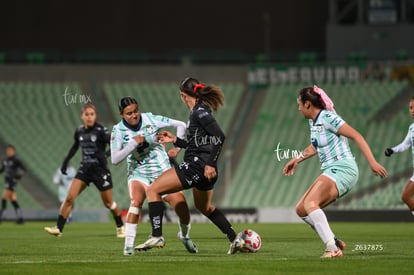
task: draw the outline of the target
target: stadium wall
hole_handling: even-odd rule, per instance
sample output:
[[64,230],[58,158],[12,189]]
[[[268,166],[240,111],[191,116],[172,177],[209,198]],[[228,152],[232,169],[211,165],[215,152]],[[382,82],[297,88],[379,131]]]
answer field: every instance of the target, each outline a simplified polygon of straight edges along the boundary
[[[294,208],[248,208],[246,209],[221,209],[225,214],[229,221],[233,223],[300,223],[304,222],[296,215]],[[334,210],[326,209],[325,212],[329,221],[334,222],[413,222],[413,217],[409,210],[391,210],[387,209],[367,210]],[[111,214],[104,208],[95,209],[75,209],[73,213],[73,222],[110,222],[112,218]],[[56,220],[59,209],[52,209],[38,210],[24,209],[23,214],[26,221],[54,221]],[[210,221],[196,210],[191,210],[191,215],[192,223],[209,223]],[[14,221],[15,214],[13,209],[7,209],[4,214],[4,220]],[[171,218],[170,222],[178,222],[178,218],[172,209],[168,209],[166,214]],[[143,210],[142,222],[149,222],[148,210]],[[123,218],[126,217],[127,209],[123,210]],[[164,222],[167,220],[164,217]]]

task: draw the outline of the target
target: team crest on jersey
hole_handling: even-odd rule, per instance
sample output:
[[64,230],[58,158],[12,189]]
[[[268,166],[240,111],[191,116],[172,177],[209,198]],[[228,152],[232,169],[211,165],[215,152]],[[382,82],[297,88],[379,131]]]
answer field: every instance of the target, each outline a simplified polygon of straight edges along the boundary
[[95,135],[91,135],[91,141],[94,142],[97,140],[97,136]]
[[323,126],[320,124],[318,124],[313,127],[315,131],[320,132],[324,131],[323,130]]
[[144,129],[144,132],[149,135],[153,135],[151,134],[155,133],[155,131],[154,127],[151,126],[153,125],[146,125]]

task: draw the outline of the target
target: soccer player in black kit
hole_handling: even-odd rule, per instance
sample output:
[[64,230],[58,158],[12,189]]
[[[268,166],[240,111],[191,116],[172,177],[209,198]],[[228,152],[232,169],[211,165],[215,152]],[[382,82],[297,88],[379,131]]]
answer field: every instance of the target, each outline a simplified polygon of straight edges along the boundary
[[180,95],[183,102],[191,111],[187,131],[187,141],[181,139],[166,131],[158,133],[160,143],[173,142],[176,147],[185,148],[184,162],[166,171],[148,187],[147,194],[150,220],[152,225],[152,235],[146,242],[135,247],[136,250],[146,250],[155,247],[163,247],[165,243],[162,233],[162,223],[164,206],[160,195],[176,192],[185,189],[192,189],[196,208],[216,225],[227,237],[230,242],[230,248],[227,254],[234,254],[243,247],[244,241],[238,236],[225,216],[221,211],[211,204],[214,185],[217,180],[217,163],[225,138],[224,134],[212,114],[212,110],[216,111],[224,102],[224,96],[221,88],[211,85],[207,86],[192,78],[185,78],[180,85]]
[[121,218],[121,211],[112,197],[112,183],[111,174],[108,168],[106,159],[110,154],[105,151],[106,146],[110,144],[110,132],[103,126],[96,122],[96,107],[89,103],[83,106],[81,116],[84,124],[76,129],[74,137],[74,143],[65,159],[61,167],[61,172],[65,175],[69,161],[75,154],[80,146],[82,150],[82,161],[75,177],[72,182],[65,200],[61,206],[56,227],[44,227],[46,232],[57,237],[61,237],[63,228],[70,213],[77,197],[92,181],[100,192],[101,198],[106,208],[110,209],[114,217],[117,229],[116,230],[117,237],[121,238],[125,237],[123,222]]
[[6,158],[2,161],[0,169],[0,173],[4,172],[5,176],[5,188],[3,192],[2,197],[0,215],[0,222],[1,222],[3,214],[6,208],[7,200],[10,200],[15,210],[16,216],[17,217],[16,224],[23,224],[23,220],[22,211],[17,201],[17,197],[15,189],[17,184],[17,180],[21,178],[22,174],[26,169],[22,163],[19,158],[16,157],[16,148],[12,145],[8,145],[6,148]]

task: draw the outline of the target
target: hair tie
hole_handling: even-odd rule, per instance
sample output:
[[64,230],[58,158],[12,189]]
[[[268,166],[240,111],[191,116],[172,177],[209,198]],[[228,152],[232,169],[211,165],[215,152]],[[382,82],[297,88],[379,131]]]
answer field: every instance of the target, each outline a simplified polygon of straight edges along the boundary
[[199,83],[200,84],[195,84],[193,90],[194,93],[197,93],[197,90],[200,88],[201,89],[205,87],[205,84]]
[[314,85],[313,87],[313,91],[317,94],[321,96],[321,99],[325,105],[326,109],[333,112],[336,112],[334,108],[334,104],[332,100],[329,97],[324,90],[318,87],[316,86],[318,85]]

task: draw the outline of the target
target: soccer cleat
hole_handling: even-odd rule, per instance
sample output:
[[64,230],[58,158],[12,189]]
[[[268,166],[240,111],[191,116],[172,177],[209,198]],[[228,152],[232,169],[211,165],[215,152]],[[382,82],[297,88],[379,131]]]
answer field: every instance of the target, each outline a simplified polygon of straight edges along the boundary
[[326,250],[321,257],[322,258],[333,258],[342,257],[343,255],[342,251],[343,250],[339,249],[335,251],[332,251]]
[[234,254],[238,251],[239,251],[243,248],[244,244],[244,240],[239,236],[237,236],[234,241],[230,244],[230,247],[227,254]]
[[188,237],[182,237],[181,232],[178,232],[177,236],[181,242],[182,242],[189,253],[198,253],[198,249],[194,242]]
[[340,250],[344,250],[346,247],[346,243],[343,241],[335,237],[334,240],[335,238],[335,244]]
[[44,230],[51,235],[53,235],[57,237],[60,237],[64,234],[59,230],[60,229],[55,226],[56,227],[45,227]]
[[133,256],[134,254],[134,248],[132,247],[125,247],[123,253],[125,256]]
[[20,218],[16,220],[16,224],[20,225],[24,224],[24,220],[21,218]]
[[122,227],[117,227],[116,232],[116,236],[119,238],[125,238],[125,230],[124,226],[120,226]]
[[135,251],[146,251],[153,248],[162,248],[164,247],[166,243],[163,237],[162,236],[158,237],[156,237],[150,236],[150,237],[147,241],[142,244],[140,244],[135,247]]

